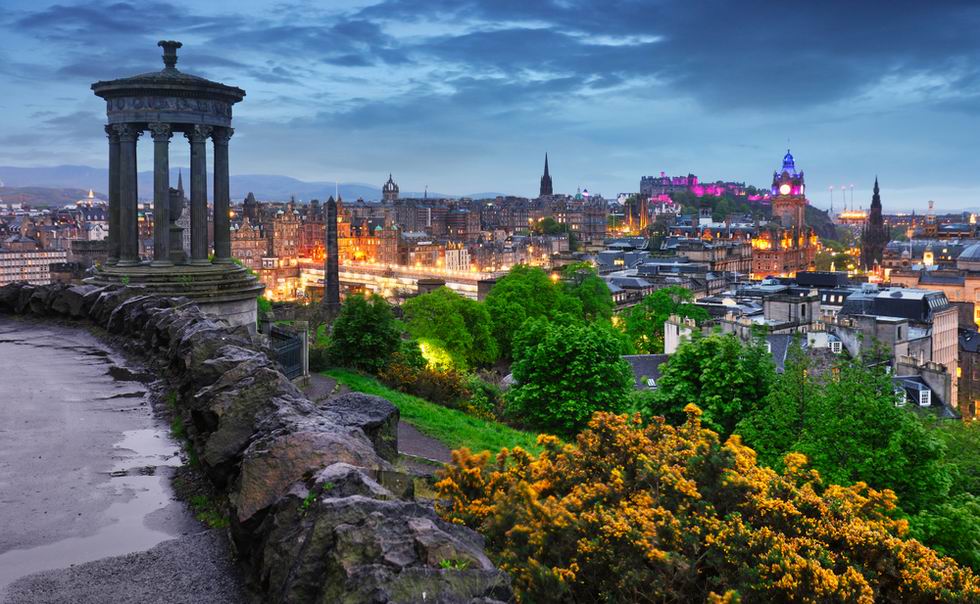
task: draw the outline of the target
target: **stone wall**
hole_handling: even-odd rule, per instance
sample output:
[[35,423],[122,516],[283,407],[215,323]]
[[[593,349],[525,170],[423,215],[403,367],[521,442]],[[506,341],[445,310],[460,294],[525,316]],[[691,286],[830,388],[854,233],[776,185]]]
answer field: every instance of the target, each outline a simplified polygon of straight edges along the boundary
[[186,299],[147,295],[139,287],[68,285],[36,286],[18,283],[0,287],[0,312],[73,320],[98,325],[159,368],[177,395],[177,408],[206,475],[226,495],[232,508],[230,536],[254,601],[268,603],[389,603],[489,604],[513,599],[507,575],[496,569],[484,554],[482,538],[471,530],[439,520],[431,504],[413,501],[410,480],[403,480],[391,465],[397,454],[398,411],[384,399],[355,393],[340,395],[317,405],[306,399],[254,342],[246,327],[231,328],[207,315]]

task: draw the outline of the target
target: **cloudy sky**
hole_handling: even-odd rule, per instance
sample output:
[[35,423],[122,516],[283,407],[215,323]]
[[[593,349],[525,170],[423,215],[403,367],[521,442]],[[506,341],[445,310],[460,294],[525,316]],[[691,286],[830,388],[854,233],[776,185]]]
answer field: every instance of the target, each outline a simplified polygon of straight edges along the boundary
[[[535,194],[544,152],[549,152],[556,190],[573,193],[578,186],[609,196],[638,189],[640,175],[665,172],[767,185],[788,144],[806,174],[812,203],[828,206],[831,186],[855,185],[855,205],[867,204],[875,174],[881,181],[886,209],[922,208],[932,198],[940,211],[980,205],[980,2],[931,1],[575,0],[337,0],[278,4],[245,0],[50,3],[43,0],[4,0],[0,21],[0,165],[105,164],[104,105],[89,91],[89,83],[161,68],[157,39],[181,39],[179,69],[246,88],[248,96],[236,109],[232,172],[282,174],[304,179],[380,184],[392,171],[403,190],[430,190],[459,194],[492,191]],[[173,165],[187,164],[185,145],[177,145]]]

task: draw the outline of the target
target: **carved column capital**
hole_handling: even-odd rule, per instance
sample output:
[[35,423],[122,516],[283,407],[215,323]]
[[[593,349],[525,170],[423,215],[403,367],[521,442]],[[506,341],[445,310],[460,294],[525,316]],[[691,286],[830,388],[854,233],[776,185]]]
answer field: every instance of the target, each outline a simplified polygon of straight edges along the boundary
[[148,127],[155,142],[165,142],[170,140],[173,134],[170,124],[164,123],[152,123],[148,125]]
[[234,133],[234,129],[232,128],[219,127],[214,129],[212,136],[213,143],[216,145],[227,145]]
[[187,132],[185,132],[185,137],[192,143],[202,143],[206,141],[206,139],[210,137],[214,129],[212,126],[202,125],[195,125]]
[[137,128],[133,125],[129,124],[118,124],[114,126],[116,134],[121,142],[135,142],[142,133],[142,130]]
[[106,124],[105,127],[105,131],[110,142],[111,143],[118,143],[119,141],[118,134],[114,125],[110,125]]

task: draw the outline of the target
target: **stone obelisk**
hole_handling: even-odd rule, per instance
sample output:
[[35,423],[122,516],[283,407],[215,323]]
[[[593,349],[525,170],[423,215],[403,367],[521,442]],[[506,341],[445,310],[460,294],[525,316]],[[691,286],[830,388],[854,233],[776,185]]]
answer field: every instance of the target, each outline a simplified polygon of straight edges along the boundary
[[324,295],[322,302],[325,317],[330,320],[336,317],[340,309],[340,300],[337,227],[337,202],[331,196],[326,203],[326,225]]

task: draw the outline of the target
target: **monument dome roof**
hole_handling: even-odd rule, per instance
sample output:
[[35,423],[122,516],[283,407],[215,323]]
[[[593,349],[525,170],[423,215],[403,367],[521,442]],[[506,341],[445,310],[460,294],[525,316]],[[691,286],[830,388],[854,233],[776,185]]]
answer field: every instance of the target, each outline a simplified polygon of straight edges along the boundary
[[161,70],[113,80],[95,82],[91,87],[97,96],[107,99],[141,93],[148,94],[174,96],[192,96],[208,98],[215,98],[232,103],[240,101],[245,97],[245,91],[238,87],[230,86],[180,71],[176,68],[177,58],[177,49],[183,45],[175,41],[161,41],[157,44],[164,49],[163,56],[164,68]]

